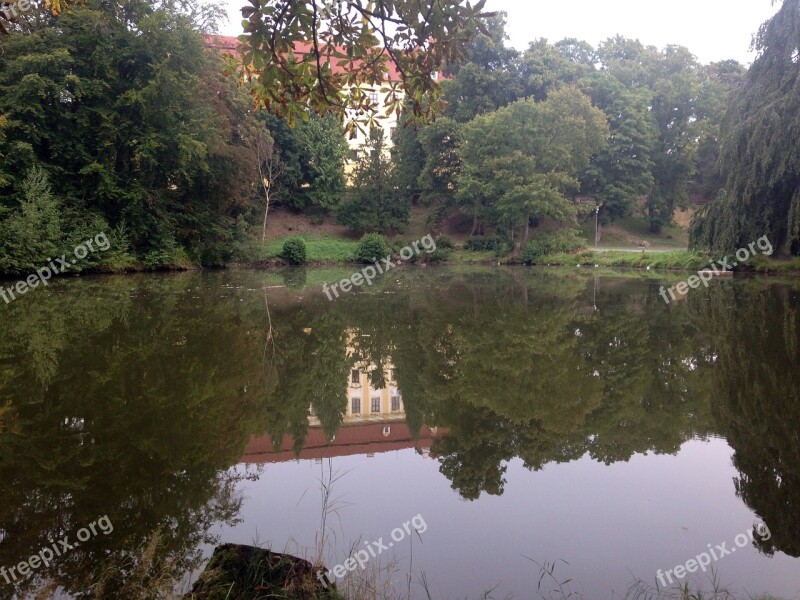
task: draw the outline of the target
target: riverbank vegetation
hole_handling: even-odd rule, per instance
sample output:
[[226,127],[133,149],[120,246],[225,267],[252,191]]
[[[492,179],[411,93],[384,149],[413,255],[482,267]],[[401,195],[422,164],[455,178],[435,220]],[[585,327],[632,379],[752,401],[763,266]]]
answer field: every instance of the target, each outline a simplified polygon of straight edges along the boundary
[[[111,271],[265,263],[280,259],[284,238],[269,227],[275,211],[289,211],[312,224],[337,223],[338,233],[304,237],[308,263],[347,261],[363,233],[380,233],[395,241],[415,238],[414,214],[425,211],[424,234],[462,234],[448,260],[497,259],[501,262],[556,262],[594,243],[595,228],[613,235],[633,220],[664,241],[664,249],[725,253],[767,234],[780,255],[800,255],[800,166],[793,151],[796,90],[780,82],[797,77],[796,36],[800,0],[786,0],[777,16],[761,29],[756,41],[761,54],[749,71],[733,60],[701,65],[686,47],[668,46],[660,49],[618,36],[594,46],[576,39],[534,40],[524,52],[508,47],[503,13],[482,15],[478,34],[473,13],[459,13],[458,22],[468,29],[436,77],[414,97],[389,141],[375,129],[359,152],[349,149],[344,130],[356,126],[315,100],[309,113],[296,102],[279,108],[261,80],[242,83],[232,73],[236,66],[208,41],[215,30],[216,12],[192,2],[177,4],[135,0],[122,12],[117,4],[88,0],[56,15],[41,5],[32,18],[6,24],[0,70],[0,272],[18,276],[73,248],[88,235],[108,231],[114,249],[72,269]],[[676,210],[698,210],[690,228],[691,240],[674,233]],[[263,34],[258,15],[249,15],[248,44]],[[275,56],[266,56],[262,74],[273,70]],[[277,35],[297,35],[267,22]],[[614,257],[614,261],[638,264],[642,259]],[[296,72],[299,86],[309,73]]]

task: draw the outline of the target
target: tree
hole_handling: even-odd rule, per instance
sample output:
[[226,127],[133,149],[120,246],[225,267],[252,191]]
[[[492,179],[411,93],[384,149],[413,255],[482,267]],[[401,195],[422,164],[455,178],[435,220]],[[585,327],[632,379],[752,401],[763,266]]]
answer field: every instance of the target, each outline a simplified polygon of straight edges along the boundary
[[[384,91],[386,111],[399,113],[406,101],[415,120],[428,120],[441,111],[442,91],[432,74],[464,57],[466,45],[480,29],[485,0],[479,0],[474,6],[462,0],[451,0],[421,3],[416,0],[346,0],[342,2],[277,0],[250,0],[251,5],[242,9],[244,21],[243,52],[244,76],[252,81],[254,98],[260,105],[293,123],[304,115],[308,107],[320,114],[333,112],[347,121],[345,130],[355,134],[355,127],[373,127],[380,110],[369,98],[365,88],[378,88]],[[387,83],[390,68],[399,72],[401,82]]]
[[602,211],[612,219],[625,216],[639,199],[650,192],[655,182],[652,172],[654,164],[652,159],[655,149],[658,134],[657,127],[648,110],[650,94],[641,89],[628,90],[610,73],[593,76],[590,81],[593,104],[605,112],[610,128],[609,145],[597,154],[582,177],[584,192],[593,195],[603,206]]
[[717,198],[696,215],[690,227],[690,247],[722,254],[730,252],[767,234],[775,249],[800,256],[800,156],[797,150],[798,131],[800,127],[800,95],[797,90],[800,83],[800,0],[785,0],[778,13],[760,28],[754,44],[760,53],[745,77],[744,84],[734,93],[721,127],[720,171],[726,185]]
[[549,44],[546,39],[540,38],[530,43],[528,49],[520,56],[519,75],[524,92],[523,97],[532,97],[539,101],[545,100],[551,90],[566,85],[577,85],[580,80],[594,70],[594,66],[590,63],[573,60],[575,56],[586,50],[576,41],[565,41],[561,47]]
[[279,154],[280,177],[277,182],[277,192],[285,203],[291,208],[298,211],[311,208],[323,211],[333,210],[339,205],[345,189],[344,166],[347,144],[343,136],[341,125],[335,116],[327,115],[323,117],[313,114],[306,114],[306,120],[300,121],[292,128],[286,120],[269,115],[263,116]]
[[188,254],[194,262],[213,264],[226,260],[237,216],[249,208],[257,175],[255,156],[239,135],[241,124],[253,118],[242,110],[247,100],[233,82],[222,77],[220,58],[206,50],[195,18],[170,3],[133,0],[122,11],[118,5],[88,0],[53,18],[25,22],[25,31],[13,31],[4,47],[4,59],[0,68],[0,113],[8,117],[0,144],[4,185],[0,204],[9,207],[20,201],[22,179],[32,163],[41,165],[48,173],[53,193],[69,208],[88,217],[101,216],[110,227],[125,226],[136,254],[173,263]]
[[701,132],[698,147],[697,170],[697,181],[694,189],[705,198],[713,200],[725,184],[718,168],[719,152],[721,141],[721,126],[731,95],[743,82],[747,70],[735,60],[726,60],[701,67],[700,73],[702,80],[701,92],[698,101],[698,116]]
[[259,179],[264,193],[265,206],[262,227],[262,241],[266,239],[267,219],[272,195],[274,191],[280,184],[279,180],[283,170],[283,166],[274,140],[265,127],[258,127],[255,132],[252,144],[255,150],[258,162]]
[[500,13],[488,21],[485,33],[477,36],[469,46],[467,58],[462,62],[448,66],[452,77],[442,83],[447,103],[444,114],[460,123],[468,122],[479,115],[491,112],[509,104],[522,96],[522,86],[517,72],[519,54],[515,49],[506,47],[506,13]]
[[453,197],[459,172],[461,167],[461,158],[458,151],[461,138],[461,125],[450,118],[443,117],[428,125],[421,128],[419,132],[419,138],[424,154],[424,163],[418,179],[422,201],[428,203],[438,200],[447,202]]
[[662,52],[652,46],[645,47],[639,42],[618,36],[600,44],[597,55],[603,71],[614,75],[629,91],[647,93],[649,113],[657,126],[657,140],[651,153],[653,184],[647,198],[647,208],[651,231],[656,232],[671,221],[675,207],[686,207],[688,200],[688,185],[696,169],[698,142],[701,131],[701,112],[698,105],[701,89],[701,79],[696,59],[687,49],[679,46],[667,46]]
[[577,175],[588,163],[592,155],[604,148],[608,135],[608,126],[602,112],[591,105],[590,99],[575,88],[566,87],[551,93],[547,100],[538,103],[531,99],[518,101],[503,109],[475,119],[464,127],[464,142],[461,148],[463,166],[458,181],[457,196],[464,210],[473,217],[473,234],[480,219],[487,219],[507,227],[513,237],[516,230],[523,230],[520,248],[527,244],[531,219],[549,219],[559,222],[573,222],[576,214],[574,205],[565,195],[578,189]]
[[47,175],[41,167],[35,165],[29,172],[22,186],[23,199],[21,205],[13,210],[0,223],[0,273],[21,273],[30,272],[40,267],[61,253],[64,241],[60,215],[60,203],[52,193]]
[[400,126],[395,130],[392,141],[391,156],[394,167],[395,181],[401,196],[404,200],[414,204],[420,199],[421,191],[419,182],[420,174],[424,167],[426,158],[424,150],[420,141],[420,129],[416,127],[404,116],[401,120]]
[[386,149],[383,130],[374,127],[370,132],[369,140],[362,150],[352,176],[352,184],[347,197],[338,210],[338,216],[341,223],[358,232],[389,232],[398,231],[409,219],[409,203],[401,199],[393,180],[392,166]]

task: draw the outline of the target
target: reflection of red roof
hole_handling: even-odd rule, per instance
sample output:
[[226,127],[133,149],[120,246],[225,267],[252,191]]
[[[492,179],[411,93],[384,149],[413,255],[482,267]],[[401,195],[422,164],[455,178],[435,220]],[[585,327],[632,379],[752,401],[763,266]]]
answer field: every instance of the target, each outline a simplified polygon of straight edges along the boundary
[[[438,431],[435,435],[426,425],[421,428],[418,439],[414,440],[406,421],[395,421],[342,426],[337,432],[334,440],[329,444],[322,427],[309,427],[303,449],[299,456],[295,456],[293,439],[285,435],[281,441],[280,451],[274,453],[272,437],[268,435],[252,437],[246,448],[240,463],[275,463],[299,459],[313,459],[378,453],[411,448],[421,450],[430,448],[435,438],[444,432]],[[384,436],[384,428],[389,428],[389,434]]]
[[[222,53],[228,53],[238,58],[240,55],[238,48],[240,43],[237,37],[232,36],[208,35],[205,38],[206,47],[220,51]],[[299,59],[312,54],[312,44],[308,42],[295,44],[294,53]],[[388,71],[387,81],[397,82],[401,81],[401,76],[396,66],[393,61],[389,60],[386,64]],[[340,59],[333,59],[332,71],[337,74],[342,74],[347,72],[347,67],[337,64]],[[344,55],[345,49],[340,49]],[[361,61],[354,61],[356,65]]]

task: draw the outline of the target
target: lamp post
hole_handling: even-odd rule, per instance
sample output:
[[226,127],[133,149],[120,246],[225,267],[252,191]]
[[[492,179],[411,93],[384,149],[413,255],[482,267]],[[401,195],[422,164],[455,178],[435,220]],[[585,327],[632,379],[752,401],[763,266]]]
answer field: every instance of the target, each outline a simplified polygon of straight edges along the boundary
[[599,232],[598,228],[599,220],[599,212],[601,205],[602,207],[602,202],[601,204],[597,204],[596,209],[596,217],[595,238],[595,246],[597,249],[599,238]]

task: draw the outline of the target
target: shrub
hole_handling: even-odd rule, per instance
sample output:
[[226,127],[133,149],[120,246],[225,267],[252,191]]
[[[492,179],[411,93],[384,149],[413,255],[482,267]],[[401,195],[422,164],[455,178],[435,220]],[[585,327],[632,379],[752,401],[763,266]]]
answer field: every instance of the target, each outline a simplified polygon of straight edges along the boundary
[[385,239],[382,235],[375,233],[370,233],[364,235],[361,239],[354,258],[359,262],[366,264],[371,263],[390,254],[390,249]]
[[466,240],[464,245],[465,249],[472,251],[496,251],[501,245],[500,240],[496,237],[472,236]]
[[282,259],[291,264],[299,265],[305,263],[307,258],[306,244],[303,239],[298,236],[294,236],[289,238],[284,242],[280,256]]
[[528,242],[523,250],[522,259],[526,264],[530,264],[547,255],[558,253],[570,253],[583,247],[584,243],[579,237],[577,231],[571,229],[544,234]]
[[455,246],[454,242],[448,237],[440,234],[435,240],[436,250],[427,257],[428,262],[439,262],[448,260]]

